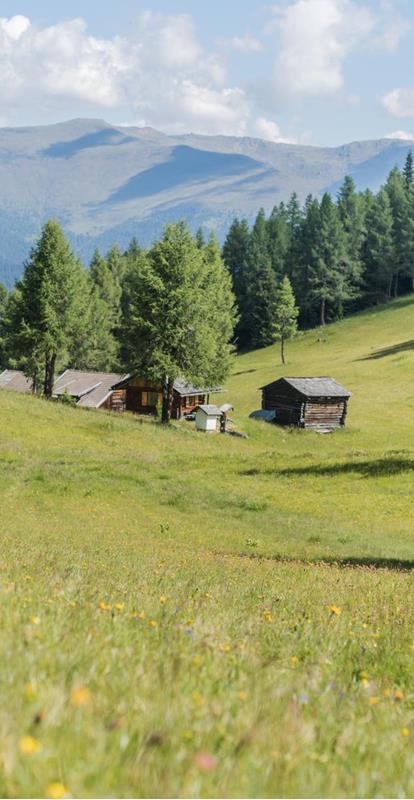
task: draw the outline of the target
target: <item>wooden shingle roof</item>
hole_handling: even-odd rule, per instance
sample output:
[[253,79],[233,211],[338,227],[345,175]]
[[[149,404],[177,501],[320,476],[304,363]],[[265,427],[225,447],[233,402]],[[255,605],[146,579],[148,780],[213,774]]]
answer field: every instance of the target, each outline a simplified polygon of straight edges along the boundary
[[273,387],[277,384],[287,384],[303,396],[308,398],[317,397],[341,397],[346,398],[351,397],[351,393],[342,385],[330,377],[326,376],[320,377],[284,377],[270,383],[260,388],[263,390],[271,386]]

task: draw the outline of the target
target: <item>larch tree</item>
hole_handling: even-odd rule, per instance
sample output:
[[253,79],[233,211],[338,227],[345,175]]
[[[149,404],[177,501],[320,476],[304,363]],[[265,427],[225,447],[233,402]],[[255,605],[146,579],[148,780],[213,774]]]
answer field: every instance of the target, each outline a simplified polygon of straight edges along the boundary
[[75,258],[58,222],[50,219],[44,226],[40,238],[32,250],[14,298],[12,330],[10,331],[13,352],[20,357],[25,374],[39,387],[42,383],[44,396],[52,398],[56,367],[68,361],[74,342],[78,342],[87,327],[87,305],[85,301],[85,270]]
[[297,332],[297,322],[299,311],[296,305],[294,295],[290,281],[285,275],[276,293],[275,314],[275,329],[276,335],[281,344],[281,359],[283,366],[285,363],[285,343],[289,340],[294,337]]
[[162,422],[169,423],[171,416],[174,380],[181,377],[196,384],[212,385],[223,380],[228,373],[232,348],[230,341],[234,325],[235,311],[228,273],[221,261],[218,247],[212,241],[201,251],[184,222],[167,226],[161,241],[155,243],[148,253],[142,253],[139,262],[125,275],[123,297],[122,352],[125,368],[160,382],[163,391]]

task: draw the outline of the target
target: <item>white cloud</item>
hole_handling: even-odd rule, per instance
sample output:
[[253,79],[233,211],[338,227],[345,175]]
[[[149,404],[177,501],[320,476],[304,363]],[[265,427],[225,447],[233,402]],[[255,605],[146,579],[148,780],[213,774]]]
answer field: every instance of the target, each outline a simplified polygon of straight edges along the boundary
[[[279,127],[256,112],[253,98],[241,86],[229,85],[223,54],[206,51],[199,42],[192,18],[188,14],[166,15],[147,11],[140,15],[135,26],[127,35],[104,39],[93,36],[82,18],[67,20],[45,28],[36,27],[27,17],[0,18],[0,99],[3,117],[13,124],[32,122],[47,122],[71,115],[93,115],[98,110],[110,110],[113,116],[117,112],[125,118],[173,132],[220,133],[238,135],[262,135],[277,141],[284,140]],[[252,49],[256,46],[252,37],[243,37],[236,46]]]
[[280,42],[280,50],[276,59],[274,70],[274,78],[278,86],[286,93],[293,93],[299,95],[315,95],[335,93],[342,89],[344,83],[343,68],[345,57],[359,41],[373,30],[376,21],[369,9],[357,5],[349,0],[297,0],[289,5],[273,7],[274,21],[273,28],[277,31]]
[[237,51],[247,53],[260,51],[262,48],[262,44],[258,39],[253,37],[249,34],[245,34],[244,36],[235,36],[228,39],[222,40],[224,45],[229,48],[233,49]]
[[351,52],[361,46],[372,49],[379,48],[391,51],[396,49],[401,39],[411,27],[410,23],[397,13],[393,0],[380,0],[373,9],[353,0],[290,0],[272,7],[273,20],[268,29],[271,33],[276,31],[278,52],[274,67],[274,80],[277,89],[285,95],[306,96],[330,95],[344,91],[344,65]]
[[383,107],[392,115],[399,118],[414,117],[414,88],[398,88],[385,95],[382,99]]
[[389,139],[404,140],[413,140],[414,142],[414,136],[413,134],[403,130],[399,130],[386,134],[385,138]]
[[275,122],[270,120],[265,117],[259,117],[255,123],[255,135],[260,138],[278,143],[297,143],[297,139],[283,136],[279,126]]

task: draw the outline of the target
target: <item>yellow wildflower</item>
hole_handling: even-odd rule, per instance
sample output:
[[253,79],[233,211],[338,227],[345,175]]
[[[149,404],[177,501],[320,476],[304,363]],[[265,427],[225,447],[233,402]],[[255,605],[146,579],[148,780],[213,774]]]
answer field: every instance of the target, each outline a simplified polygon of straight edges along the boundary
[[63,798],[67,797],[69,793],[67,789],[62,782],[52,782],[47,788],[47,797],[51,800],[63,800]]
[[103,601],[102,600],[99,604],[99,608],[104,611],[110,611],[112,608],[111,604],[109,604]]
[[246,691],[242,690],[241,689],[238,693],[238,699],[242,702],[246,701],[247,695]]
[[123,610],[125,605],[123,602],[119,602],[115,604],[115,608],[118,610]]
[[35,737],[28,735],[21,737],[19,744],[20,751],[24,754],[31,754],[35,753],[39,751],[41,746],[39,742]]
[[335,605],[330,605],[329,604],[328,609],[331,613],[333,615],[339,616],[342,612],[341,608]]
[[34,685],[30,682],[29,682],[25,684],[23,692],[26,699],[29,700],[33,698],[35,694]]
[[402,735],[405,737],[409,737],[410,735],[410,731],[408,727],[403,727],[402,730]]
[[378,704],[379,700],[379,698],[375,696],[371,696],[373,697],[370,697],[369,702],[370,705],[374,705]]
[[299,658],[296,656],[292,656],[291,659],[291,663],[293,667],[296,667],[299,661]]
[[143,619],[145,618],[145,614],[142,610],[141,612],[136,611],[131,614],[133,619]]
[[39,625],[40,623],[40,617],[38,616],[32,616],[30,619],[30,623],[34,625]]
[[75,688],[71,690],[70,701],[71,705],[75,707],[79,707],[84,706],[89,704],[91,700],[91,692],[86,686],[80,686]]
[[156,620],[150,620],[150,623],[149,623],[151,627],[155,628],[157,625],[158,624]]
[[398,701],[403,700],[404,698],[404,694],[402,691],[398,690],[396,690],[394,694],[394,699]]
[[161,595],[160,598],[160,604],[162,604],[162,605],[166,603],[166,599],[168,599],[163,595]]

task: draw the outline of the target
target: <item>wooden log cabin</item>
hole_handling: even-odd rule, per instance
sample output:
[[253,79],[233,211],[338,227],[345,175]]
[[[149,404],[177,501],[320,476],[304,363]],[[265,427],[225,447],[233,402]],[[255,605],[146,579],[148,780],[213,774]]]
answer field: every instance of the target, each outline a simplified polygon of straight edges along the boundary
[[[153,381],[134,375],[129,375],[111,388],[115,391],[123,393],[125,410],[134,413],[152,415],[160,413],[162,405],[162,386],[160,382]],[[209,402],[210,393],[222,392],[220,387],[206,389],[192,386],[182,379],[177,379],[174,383],[173,392],[172,419],[180,419],[186,414],[194,412],[198,406]]]
[[275,411],[275,423],[308,428],[323,432],[344,426],[347,413],[347,406],[351,393],[344,387],[329,377],[304,377],[300,378],[281,378],[261,387],[262,395],[262,410]]

